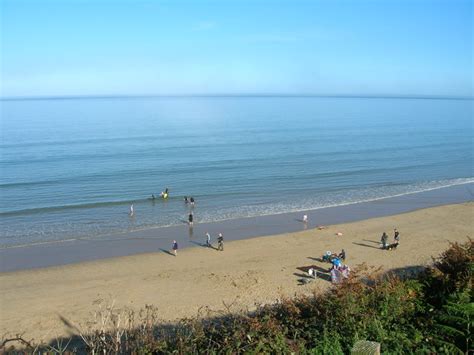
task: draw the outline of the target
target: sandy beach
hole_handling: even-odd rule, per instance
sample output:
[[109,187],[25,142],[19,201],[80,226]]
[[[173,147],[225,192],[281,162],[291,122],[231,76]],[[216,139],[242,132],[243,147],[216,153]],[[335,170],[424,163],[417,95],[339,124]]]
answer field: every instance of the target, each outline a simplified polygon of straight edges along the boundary
[[[234,304],[235,309],[252,307],[257,303],[270,303],[282,297],[325,289],[331,285],[327,280],[319,279],[308,285],[299,285],[303,269],[312,265],[322,268],[330,266],[316,260],[327,250],[338,252],[344,247],[347,254],[346,263],[353,268],[362,263],[376,267],[382,267],[386,270],[427,264],[448,246],[449,241],[465,241],[474,231],[474,202],[429,208],[407,213],[330,226],[324,230],[310,229],[300,232],[226,242],[224,252],[202,247],[179,250],[177,258],[157,249],[149,253],[53,267],[4,273],[0,274],[1,285],[0,298],[1,304],[0,331],[2,335],[24,334],[25,339],[48,340],[69,334],[61,317],[76,325],[85,324],[97,306],[92,303],[99,299],[114,299],[118,307],[127,306],[137,310],[149,303],[157,306],[161,319],[167,321],[195,315],[203,307],[215,312],[223,309],[224,304]],[[399,229],[401,240],[399,248],[394,251],[379,250],[380,235],[386,230],[392,240],[394,227]],[[344,235],[336,236],[337,231]]]

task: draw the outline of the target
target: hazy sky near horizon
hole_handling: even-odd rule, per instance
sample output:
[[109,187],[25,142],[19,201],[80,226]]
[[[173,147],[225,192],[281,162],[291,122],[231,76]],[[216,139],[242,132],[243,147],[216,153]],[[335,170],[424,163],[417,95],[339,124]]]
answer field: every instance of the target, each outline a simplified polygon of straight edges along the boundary
[[256,0],[68,0],[1,0],[1,97],[17,96],[147,94],[298,93],[359,95],[366,94],[473,96],[473,6],[470,0],[307,0],[276,1]]

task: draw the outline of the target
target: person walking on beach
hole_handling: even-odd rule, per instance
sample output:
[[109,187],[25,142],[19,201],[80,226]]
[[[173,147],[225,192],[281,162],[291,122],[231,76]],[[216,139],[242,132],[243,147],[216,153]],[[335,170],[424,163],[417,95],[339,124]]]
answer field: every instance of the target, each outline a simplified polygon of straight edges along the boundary
[[224,239],[222,233],[219,233],[217,240],[218,242],[218,249],[219,251],[223,251],[224,249]]
[[134,215],[134,206],[135,205],[131,204],[129,212],[130,217],[133,217]]
[[188,222],[190,227],[193,227],[193,222],[194,216],[193,218],[193,213],[191,212],[188,217]]
[[206,234],[206,245],[207,247],[211,247],[211,237],[208,231]]
[[173,240],[172,251],[173,249],[174,256],[177,256],[178,244],[176,240]]

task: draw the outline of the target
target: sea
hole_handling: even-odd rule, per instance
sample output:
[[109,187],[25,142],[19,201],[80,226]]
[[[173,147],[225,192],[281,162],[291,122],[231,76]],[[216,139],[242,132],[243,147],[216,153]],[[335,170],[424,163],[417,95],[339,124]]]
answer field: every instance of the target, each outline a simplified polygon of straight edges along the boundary
[[[474,182],[474,134],[473,123],[474,101],[470,99],[437,98],[273,96],[193,96],[158,97],[91,97],[0,100],[1,125],[0,160],[0,247],[5,248],[86,238],[96,238],[185,223],[191,207],[183,201],[185,195],[196,200],[193,208],[195,223],[304,211],[334,206],[352,204]],[[150,199],[167,188],[169,199]],[[134,217],[129,216],[130,204],[134,204]]]

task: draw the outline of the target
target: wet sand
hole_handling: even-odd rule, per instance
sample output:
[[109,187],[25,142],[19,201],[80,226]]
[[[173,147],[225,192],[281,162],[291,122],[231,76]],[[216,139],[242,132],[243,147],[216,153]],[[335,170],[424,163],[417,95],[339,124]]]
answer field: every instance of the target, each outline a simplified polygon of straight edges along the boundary
[[[330,266],[316,260],[327,250],[339,252],[343,247],[347,253],[347,264],[353,267],[364,262],[371,266],[390,269],[424,265],[431,262],[431,258],[446,249],[450,241],[466,241],[468,236],[473,236],[474,226],[474,202],[459,203],[388,216],[329,226],[323,230],[309,229],[298,232],[226,242],[224,252],[199,246],[178,251],[178,257],[171,256],[165,248],[150,247],[150,253],[105,259],[53,267],[2,273],[0,279],[2,286],[0,290],[1,313],[0,318],[0,335],[23,333],[26,339],[46,340],[68,334],[68,329],[60,318],[66,319],[76,325],[84,325],[96,308],[94,301],[102,298],[115,300],[118,307],[127,306],[137,310],[149,303],[157,306],[161,320],[175,320],[182,317],[196,315],[200,309],[223,310],[224,304],[234,304],[232,309],[251,308],[257,303],[271,303],[282,297],[326,289],[331,284],[322,277],[307,285],[300,285],[298,280],[305,277],[304,270],[311,266],[317,267],[322,272]],[[381,232],[386,231],[392,239],[394,227],[400,230],[401,243],[397,250],[386,251],[378,249]],[[248,229],[252,233],[253,225],[249,222]],[[301,222],[294,222],[301,229]],[[315,216],[310,214],[310,223]],[[338,231],[343,236],[335,236]]]
[[[337,224],[402,213],[424,208],[442,205],[472,201],[474,197],[474,183],[465,184],[373,201],[342,206],[338,206],[302,212],[247,218],[211,223],[200,223],[196,221],[192,230],[185,224],[178,226],[152,229],[122,234],[78,239],[64,242],[0,249],[0,272],[4,272],[61,265],[108,258],[138,254],[170,248],[173,240],[177,240],[181,248],[197,247],[205,241],[205,233],[209,231],[215,237],[219,232],[223,232],[227,241],[295,232],[321,225]],[[303,213],[308,213],[309,223],[305,226],[301,221]],[[200,209],[197,204],[196,210]]]

